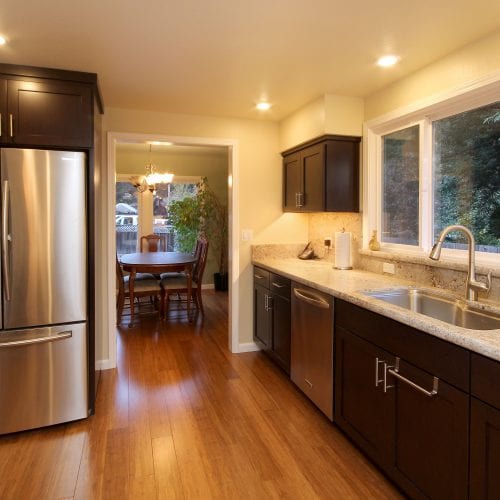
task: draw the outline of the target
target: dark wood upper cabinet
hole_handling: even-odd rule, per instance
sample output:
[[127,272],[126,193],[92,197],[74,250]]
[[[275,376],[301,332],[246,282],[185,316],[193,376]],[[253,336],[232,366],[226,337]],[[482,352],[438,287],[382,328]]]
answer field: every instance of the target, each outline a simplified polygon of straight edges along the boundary
[[[85,73],[50,69],[25,67],[0,64],[0,144],[7,145],[88,148],[93,146],[94,134],[93,124],[94,114],[94,102],[100,103],[100,98],[98,93],[96,75]],[[103,108],[99,106],[101,113]]]
[[325,135],[290,149],[282,153],[283,159],[283,210],[290,212],[359,212],[359,137]]

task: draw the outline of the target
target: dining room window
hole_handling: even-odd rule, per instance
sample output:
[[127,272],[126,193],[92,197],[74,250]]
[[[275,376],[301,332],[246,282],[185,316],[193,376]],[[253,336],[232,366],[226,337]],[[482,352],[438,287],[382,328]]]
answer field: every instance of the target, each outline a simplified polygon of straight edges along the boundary
[[138,222],[139,216],[137,191],[130,181],[126,180],[117,180],[116,185],[115,227],[116,237],[116,250],[118,255],[135,252],[137,248],[138,234]]
[[175,232],[169,217],[168,206],[174,200],[181,200],[187,197],[192,197],[196,195],[198,184],[202,178],[195,176],[175,176],[173,182],[168,184],[157,184],[155,192],[146,191],[140,194],[130,181],[130,176],[119,174],[116,181],[116,207],[115,211],[116,245],[117,255],[121,255],[138,251],[138,236],[153,233],[162,236],[161,248],[167,251],[177,251]]

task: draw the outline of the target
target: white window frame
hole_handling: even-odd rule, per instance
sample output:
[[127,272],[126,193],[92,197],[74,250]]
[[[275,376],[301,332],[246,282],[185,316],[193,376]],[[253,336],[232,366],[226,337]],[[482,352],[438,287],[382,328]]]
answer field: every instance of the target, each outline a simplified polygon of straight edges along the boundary
[[[381,236],[382,204],[382,136],[386,134],[418,124],[420,128],[420,148],[419,169],[420,173],[419,214],[419,246],[381,243],[381,250],[402,257],[406,255],[410,258],[414,256],[427,257],[433,243],[432,225],[433,221],[432,135],[432,122],[439,119],[491,104],[500,100],[500,71],[445,93],[440,94],[388,114],[364,124],[363,203],[363,249],[368,252],[368,243],[374,228]],[[479,261],[500,267],[500,254],[476,252]],[[443,249],[442,260],[463,260],[466,250]]]

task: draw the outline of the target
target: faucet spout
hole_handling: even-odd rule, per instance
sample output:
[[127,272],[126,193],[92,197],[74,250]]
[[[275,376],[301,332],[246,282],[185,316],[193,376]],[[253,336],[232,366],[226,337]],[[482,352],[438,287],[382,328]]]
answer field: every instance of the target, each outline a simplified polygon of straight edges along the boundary
[[487,284],[476,280],[475,267],[475,241],[472,232],[464,226],[460,225],[450,225],[443,230],[431,250],[429,258],[436,261],[440,258],[442,246],[447,235],[452,232],[461,232],[466,236],[468,244],[468,273],[466,285],[466,299],[476,301],[478,298],[478,290],[489,291],[491,286],[491,272],[488,273],[487,280]]

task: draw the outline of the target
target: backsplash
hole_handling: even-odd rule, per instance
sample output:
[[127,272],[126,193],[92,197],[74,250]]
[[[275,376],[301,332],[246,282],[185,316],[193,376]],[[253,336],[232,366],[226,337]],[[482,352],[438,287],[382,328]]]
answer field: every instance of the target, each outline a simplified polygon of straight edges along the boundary
[[[352,259],[353,267],[359,267],[359,249],[361,245],[362,237],[361,213],[343,213],[314,213],[309,215],[309,238],[316,254],[321,258],[334,263],[334,255],[335,233],[344,230],[352,233]],[[325,251],[324,240],[327,236],[332,238],[332,246],[329,252]]]
[[[334,255],[335,233],[344,230],[352,233],[352,262],[354,268],[373,272],[379,274],[383,274],[382,267],[385,261],[394,264],[395,268],[394,276],[422,286],[431,286],[449,290],[459,295],[465,295],[465,283],[467,275],[465,259],[463,264],[451,264],[444,262],[427,264],[423,257],[401,261],[396,256],[381,252],[369,252],[364,250],[360,252],[362,244],[362,215],[357,213],[314,213],[309,215],[309,238],[316,255],[320,258],[334,263]],[[296,245],[260,245],[252,247],[254,258],[270,257],[285,258],[296,257],[306,244]],[[498,270],[493,276],[491,290],[487,297],[480,291],[480,299],[500,303],[500,274]],[[488,270],[478,265],[477,276],[479,280],[485,281],[485,274]],[[328,237],[332,238],[332,247],[328,253],[325,248],[324,239]]]

